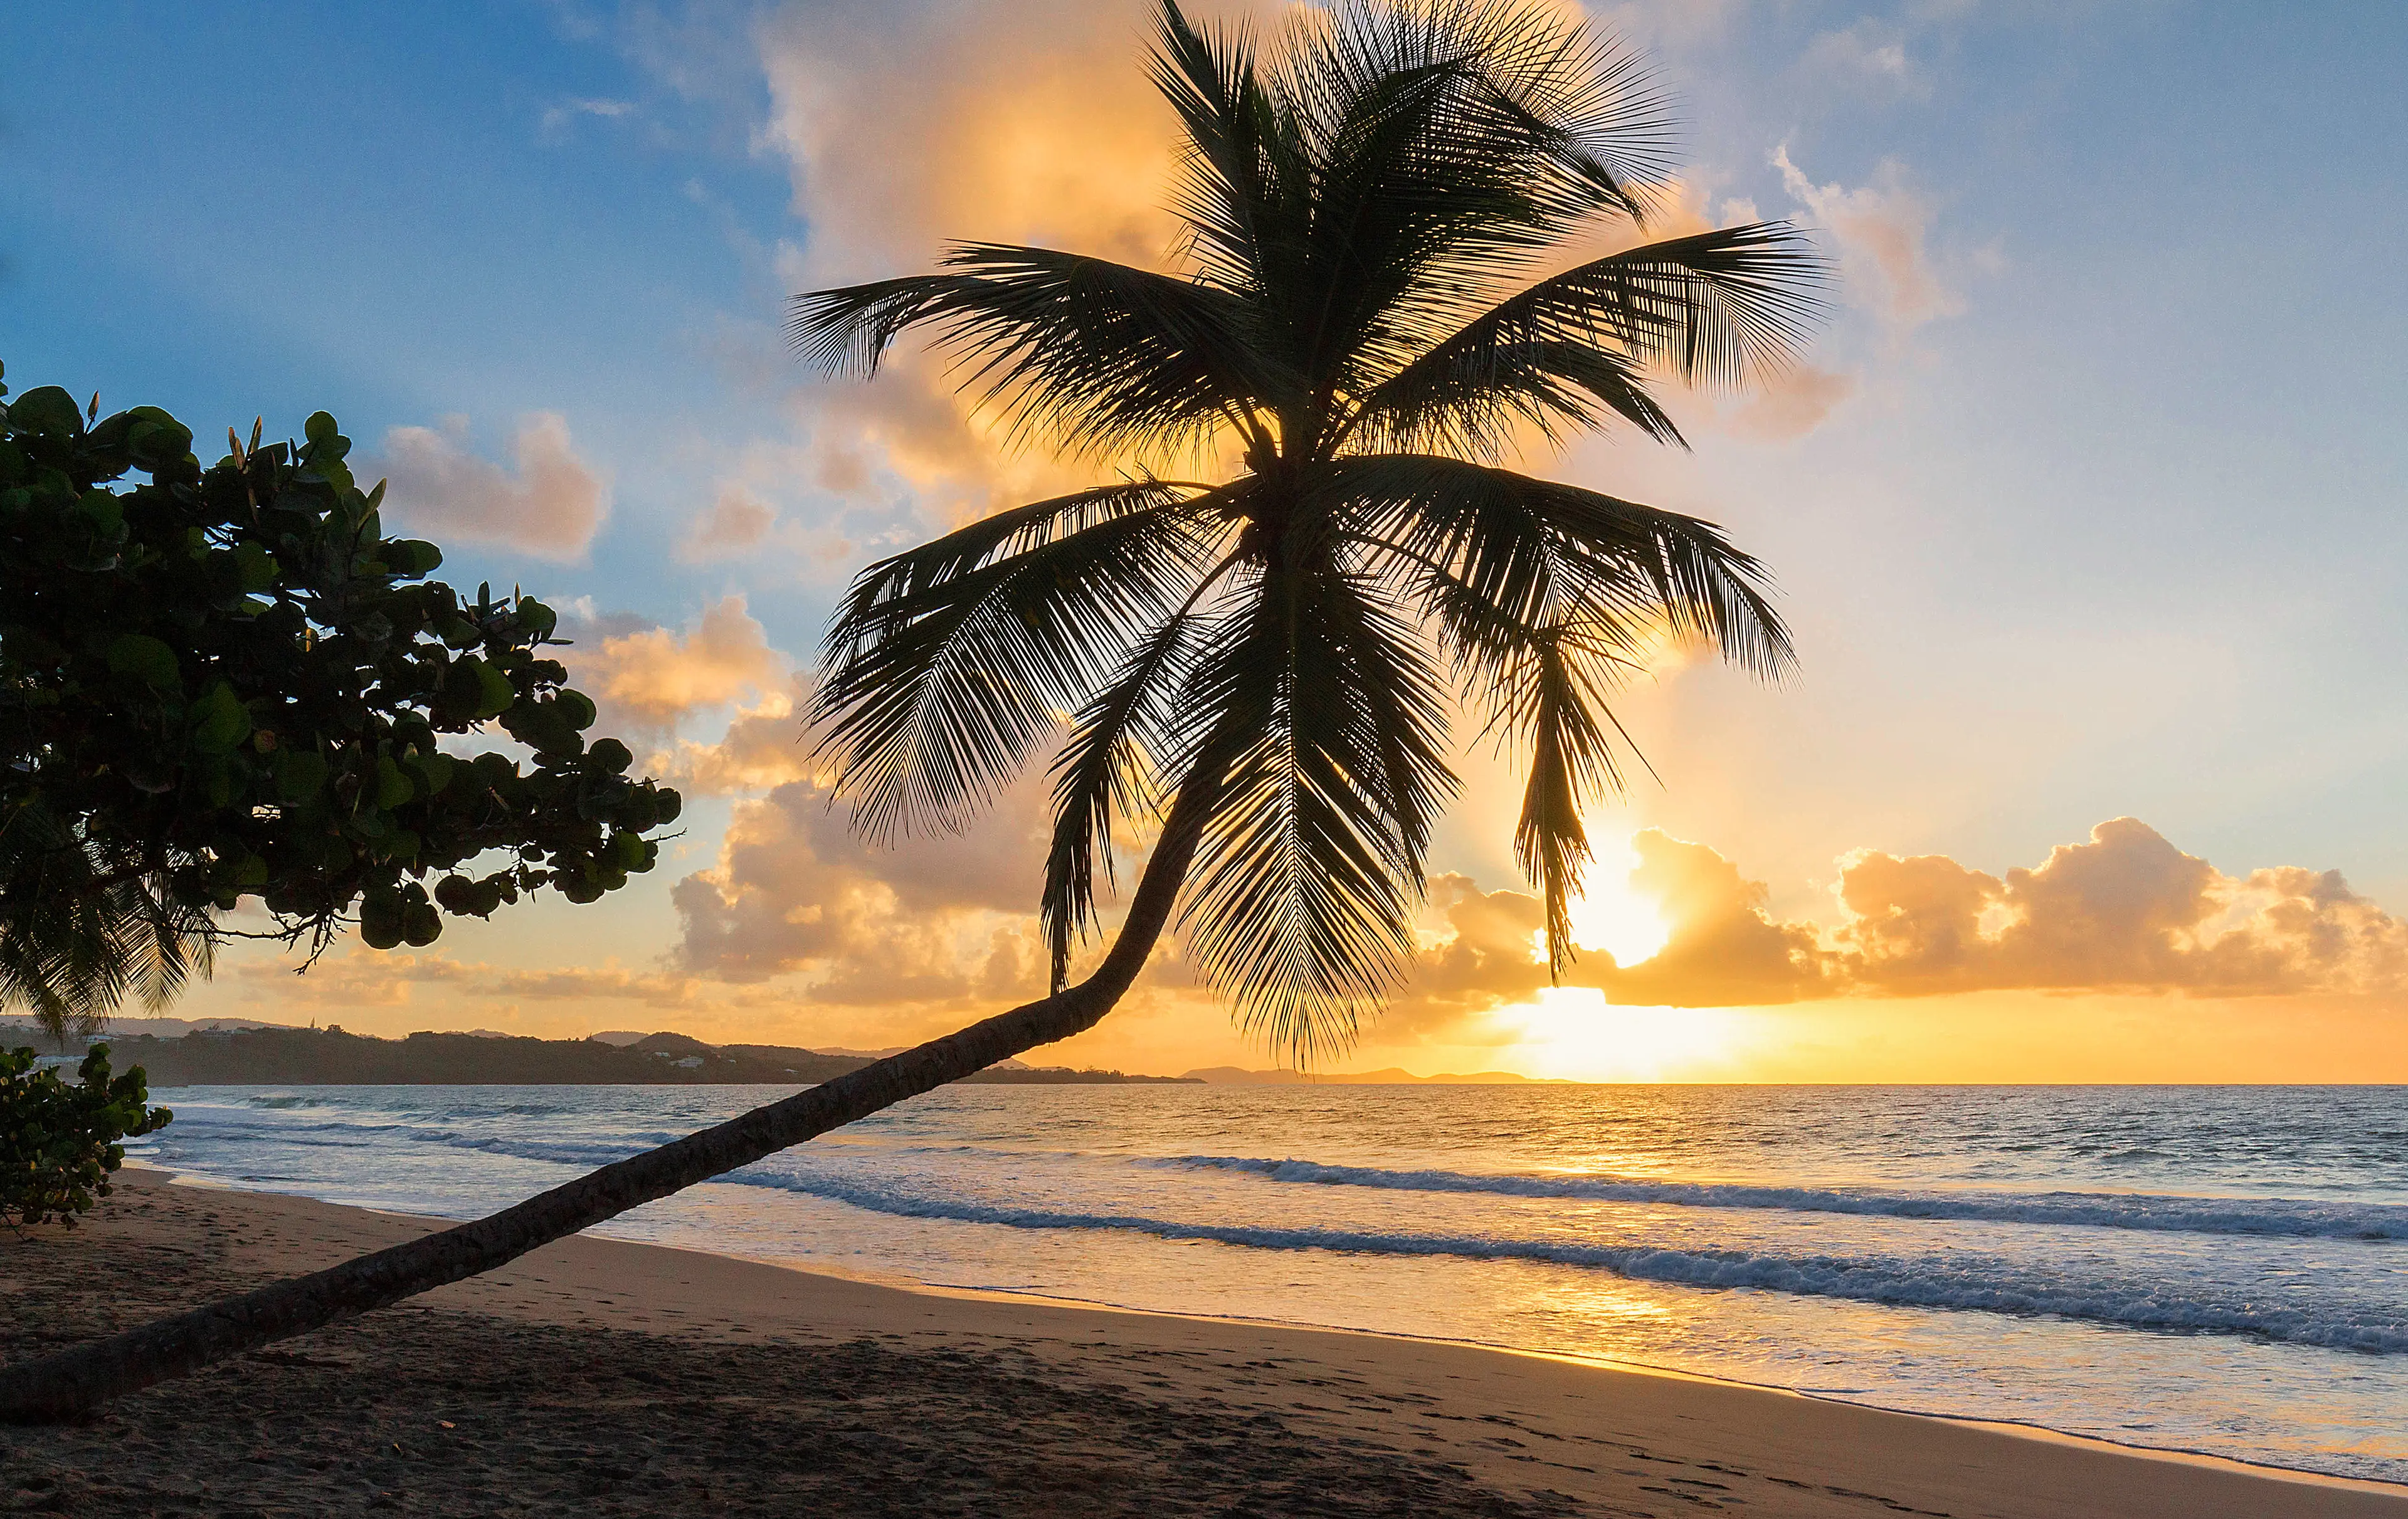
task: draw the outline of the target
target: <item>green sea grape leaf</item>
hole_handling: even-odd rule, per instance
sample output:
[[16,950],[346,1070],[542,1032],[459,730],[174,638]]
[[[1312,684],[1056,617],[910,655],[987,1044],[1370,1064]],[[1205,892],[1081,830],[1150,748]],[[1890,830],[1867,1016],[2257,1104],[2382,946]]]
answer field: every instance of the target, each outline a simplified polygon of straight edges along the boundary
[[312,800],[323,787],[329,768],[324,759],[313,751],[280,751],[275,766],[276,780],[280,799],[287,804],[297,806]]
[[252,725],[249,711],[228,683],[221,680],[192,708],[194,744],[207,754],[227,754],[251,736]]
[[481,696],[474,713],[477,718],[485,719],[497,716],[509,709],[516,700],[517,693],[506,676],[490,663],[472,656],[470,663],[481,690]]
[[377,803],[381,808],[389,810],[407,804],[415,794],[415,788],[410,779],[391,757],[380,756],[377,762]]
[[136,677],[155,691],[171,693],[180,689],[180,674],[177,654],[165,641],[148,635],[128,633],[112,639],[107,652],[107,662],[112,673]]

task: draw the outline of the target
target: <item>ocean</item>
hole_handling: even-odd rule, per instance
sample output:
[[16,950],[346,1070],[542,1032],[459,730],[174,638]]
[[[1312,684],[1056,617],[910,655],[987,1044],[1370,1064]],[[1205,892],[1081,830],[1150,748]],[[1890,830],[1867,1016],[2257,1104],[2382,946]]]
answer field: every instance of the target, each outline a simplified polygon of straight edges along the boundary
[[[1357,1086],[952,1087],[615,1221],[595,1232],[885,1281],[1469,1341],[1691,1372],[1898,1410],[1993,1421],[2354,1477],[2408,1482],[2408,1087],[2135,1087]],[[783,1094],[768,1087],[210,1087],[160,1090],[176,1122],[135,1149],[138,1161],[213,1183],[460,1219],[474,1216]]]

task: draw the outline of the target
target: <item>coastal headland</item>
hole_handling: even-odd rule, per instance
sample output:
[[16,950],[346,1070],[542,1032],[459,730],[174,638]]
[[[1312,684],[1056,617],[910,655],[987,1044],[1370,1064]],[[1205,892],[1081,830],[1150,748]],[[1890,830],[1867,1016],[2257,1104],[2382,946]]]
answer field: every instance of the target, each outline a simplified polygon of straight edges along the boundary
[[[127,1399],[93,1425],[7,1431],[0,1459],[0,1511],[79,1513],[829,1514],[1687,1515],[1714,1511],[1806,1516],[1952,1515],[1952,1519],[2080,1519],[2114,1515],[2408,1519],[2408,1491],[2310,1480],[1899,1414],[1744,1387],[1442,1343],[918,1291],[666,1248],[576,1237],[506,1268]],[[8,1360],[412,1236],[431,1222],[289,1197],[177,1185],[156,1172],[127,1172],[117,1196],[81,1227],[0,1240]]]

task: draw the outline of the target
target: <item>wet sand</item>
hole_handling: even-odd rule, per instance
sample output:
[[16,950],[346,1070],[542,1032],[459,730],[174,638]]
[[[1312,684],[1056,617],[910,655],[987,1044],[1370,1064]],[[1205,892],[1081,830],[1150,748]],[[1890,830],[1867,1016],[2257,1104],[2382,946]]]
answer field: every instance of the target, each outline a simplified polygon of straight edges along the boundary
[[[134,1397],[84,1426],[0,1431],[0,1511],[87,1514],[1000,1515],[1693,1515],[1704,1510],[1802,1516],[2356,1516],[2408,1519],[2408,1490],[2283,1479],[2222,1463],[2185,1462],[1728,1385],[1423,1341],[910,1291],[665,1248],[579,1238],[547,1248],[508,1268]],[[128,1173],[116,1197],[80,1229],[0,1239],[7,1360],[416,1235],[428,1223],[310,1201],[172,1185],[155,1174]]]

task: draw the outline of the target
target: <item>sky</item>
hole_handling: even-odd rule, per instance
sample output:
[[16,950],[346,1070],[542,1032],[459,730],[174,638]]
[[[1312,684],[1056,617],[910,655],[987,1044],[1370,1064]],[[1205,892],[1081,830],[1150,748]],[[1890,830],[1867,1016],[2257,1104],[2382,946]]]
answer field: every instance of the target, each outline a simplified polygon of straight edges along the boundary
[[[1510,848],[1516,780],[1482,750],[1436,848],[1423,963],[1339,1068],[1702,1081],[2408,1081],[2408,283],[2404,8],[2388,4],[1632,2],[1586,12],[1648,57],[1681,103],[1685,151],[1667,229],[1778,215],[1809,226],[1840,270],[1836,310],[1796,374],[1757,394],[1672,396],[1689,452],[1612,436],[1525,466],[1716,521],[1774,569],[1801,662],[1775,687],[1673,650],[1617,706],[1656,774],[1591,816],[1601,854],[1577,923],[1588,953],[1551,988]],[[929,1036],[1040,991],[1041,790],[1024,786],[970,835],[881,850],[851,837],[797,738],[818,630],[846,578],[882,552],[1082,478],[1056,461],[1004,451],[927,360],[907,354],[874,386],[814,380],[782,349],[782,303],[802,289],[924,267],[949,237],[1033,241],[1158,265],[1173,129],[1140,71],[1145,9],[1132,0],[85,6],[0,11],[0,354],[8,381],[168,408],[204,437],[262,416],[273,437],[328,408],[392,486],[390,517],[446,547],[445,579],[522,585],[565,609],[577,682],[689,807],[657,872],[599,904],[521,906],[411,953],[341,947],[308,969],[246,947],[179,1010],[377,1031],[680,1029],[710,1039],[879,1049]],[[1103,1026],[1038,1058],[1155,1071],[1270,1062],[1190,980],[1174,943]],[[1196,9],[1281,22],[1268,4]]]

